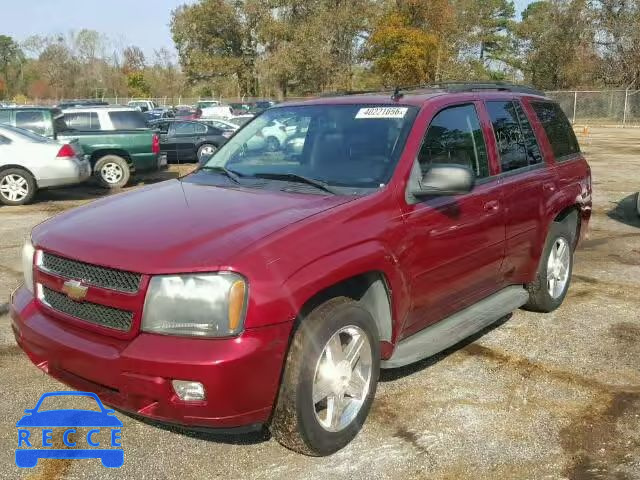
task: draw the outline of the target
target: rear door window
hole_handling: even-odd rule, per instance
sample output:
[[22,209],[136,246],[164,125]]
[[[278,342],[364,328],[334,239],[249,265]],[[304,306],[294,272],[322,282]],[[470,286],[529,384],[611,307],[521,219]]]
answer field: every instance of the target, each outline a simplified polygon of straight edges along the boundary
[[448,108],[439,112],[432,121],[426,134],[418,159],[423,176],[431,164],[455,164],[467,166],[473,170],[478,178],[485,178],[489,176],[489,167],[486,146],[477,113],[474,105],[468,104]]
[[195,135],[197,131],[196,129],[197,125],[193,123],[175,123],[174,126],[174,134],[179,135]]
[[38,134],[43,135],[47,134],[46,128],[45,115],[43,111],[35,110],[26,110],[24,111],[16,111],[15,118],[16,126],[22,128],[26,129]]
[[551,102],[532,102],[531,105],[543,127],[550,143],[556,160],[562,160],[580,152],[579,145],[573,129],[568,119],[558,104]]
[[142,129],[147,128],[147,124],[142,113],[138,111],[113,111],[108,113],[110,119],[113,125],[114,129],[118,130],[129,129]]
[[100,126],[98,116],[96,112],[72,112],[65,114],[65,119],[66,125],[73,129],[82,130],[99,130]]
[[532,129],[520,104],[513,101],[490,101],[486,103],[487,110],[491,119],[494,133],[500,155],[501,171],[505,173],[538,164],[543,161]]

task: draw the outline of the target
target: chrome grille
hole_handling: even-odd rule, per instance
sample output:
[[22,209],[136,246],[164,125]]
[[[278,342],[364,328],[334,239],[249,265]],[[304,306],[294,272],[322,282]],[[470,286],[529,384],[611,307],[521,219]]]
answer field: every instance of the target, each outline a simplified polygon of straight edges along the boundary
[[80,280],[87,284],[107,289],[130,293],[134,293],[139,290],[141,275],[119,270],[102,267],[81,262],[60,257],[49,253],[43,252],[40,267],[47,271],[57,275],[74,279]]
[[42,285],[42,296],[41,300],[51,308],[78,319],[94,324],[121,331],[129,331],[132,325],[133,313],[128,311],[118,309],[88,302],[77,302],[70,299],[65,295],[50,289]]

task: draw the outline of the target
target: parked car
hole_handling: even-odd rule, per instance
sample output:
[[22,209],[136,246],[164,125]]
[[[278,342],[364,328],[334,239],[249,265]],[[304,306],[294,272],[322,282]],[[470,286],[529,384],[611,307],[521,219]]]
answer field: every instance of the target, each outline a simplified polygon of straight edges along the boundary
[[635,197],[635,207],[637,215],[640,217],[640,192],[638,192]]
[[195,107],[198,108],[203,109],[211,107],[219,106],[220,105],[220,101],[214,100],[201,100],[196,103]]
[[278,120],[271,120],[267,125],[262,128],[260,133],[251,137],[246,144],[247,148],[251,150],[265,150],[271,152],[275,152],[281,149],[289,136],[285,124]]
[[[374,398],[380,369],[401,367],[443,351],[520,307],[547,313],[561,306],[570,285],[574,250],[588,229],[591,212],[591,174],[571,126],[559,105],[535,90],[501,83],[438,86],[397,92],[323,98],[272,107],[235,134],[202,168],[187,176],[130,192],[54,217],[35,227],[23,250],[24,285],[12,295],[10,315],[17,343],[43,371],[75,388],[88,385],[109,405],[153,419],[195,427],[257,429],[267,424],[275,438],[294,451],[327,456],[348,444],[364,424]],[[309,121],[303,154],[298,157],[247,150],[246,145],[272,122],[297,117]]]
[[[76,138],[84,151],[89,156],[95,178],[105,188],[117,188],[125,186],[132,175],[138,172],[151,171],[166,168],[166,157],[160,154],[159,137],[146,127],[146,123],[140,112],[124,107],[113,109],[109,107],[91,107],[89,112],[73,108],[73,124],[84,129],[70,129],[65,122],[65,114],[57,108],[37,107],[20,107],[8,109],[0,109],[0,123],[21,127],[60,141],[69,141]],[[99,130],[91,129],[98,125],[110,130]]]
[[142,112],[153,110],[158,108],[154,101],[147,100],[136,100],[128,102],[127,106],[135,108]]
[[105,106],[109,105],[109,103],[104,101],[98,100],[66,100],[56,105],[57,108],[62,109],[77,107]]
[[85,107],[75,107],[63,109],[64,119],[66,124],[70,129],[86,131],[91,130],[108,130],[143,129],[147,128],[145,115],[149,112],[143,113],[134,108],[119,106],[89,106]]
[[143,113],[145,120],[149,123],[156,121],[162,120],[171,119],[175,118],[175,114],[172,109],[164,108],[156,108],[158,109],[151,110]]
[[254,103],[251,107],[250,112],[256,115],[261,113],[266,110],[276,105],[276,102],[268,100],[269,101],[258,101]]
[[230,122],[235,124],[239,127],[243,126],[250,121],[256,117],[252,114],[245,114],[243,115],[236,115],[231,118],[226,119]]
[[[175,109],[174,118],[182,120],[194,120],[200,117],[197,109],[190,107],[185,107]],[[200,113],[201,116],[201,110]]]
[[227,131],[234,132],[240,128],[238,125],[228,120],[220,119],[200,119],[199,122],[207,124],[219,129],[223,131]]
[[30,203],[39,189],[64,186],[83,182],[91,176],[91,166],[77,141],[61,143],[27,130],[6,125],[0,125],[0,202],[6,205],[21,205]]
[[217,106],[214,106],[203,108],[201,117],[206,119],[209,118],[214,118],[229,119],[234,117],[234,113],[232,108],[228,105],[221,105]]
[[234,114],[237,115],[245,114],[250,112],[252,107],[252,105],[248,103],[230,103],[230,107],[232,108]]
[[153,126],[160,132],[160,150],[166,154],[169,163],[187,163],[198,162],[210,157],[225,143],[232,133],[201,122],[175,120],[155,122]]

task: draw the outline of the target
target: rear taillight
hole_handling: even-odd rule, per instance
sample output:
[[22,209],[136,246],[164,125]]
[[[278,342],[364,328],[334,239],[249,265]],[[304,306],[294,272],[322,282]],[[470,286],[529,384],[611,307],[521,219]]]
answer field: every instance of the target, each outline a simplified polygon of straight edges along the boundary
[[152,153],[157,154],[161,153],[160,152],[160,143],[159,136],[156,134],[153,135],[152,144]]
[[75,150],[68,144],[63,144],[56,156],[56,158],[66,158],[64,159],[75,157],[76,155]]

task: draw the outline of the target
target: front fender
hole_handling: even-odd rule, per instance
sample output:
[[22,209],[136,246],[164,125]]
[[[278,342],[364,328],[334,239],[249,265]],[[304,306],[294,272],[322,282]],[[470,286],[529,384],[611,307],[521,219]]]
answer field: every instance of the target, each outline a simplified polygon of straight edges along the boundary
[[345,280],[370,272],[379,272],[385,277],[390,294],[390,299],[392,323],[392,341],[395,342],[399,328],[409,307],[409,295],[408,282],[399,267],[396,258],[386,246],[378,241],[368,241],[344,248],[310,261],[291,274],[282,285],[283,291],[288,293],[290,314],[294,318],[307,302],[320,292]]

